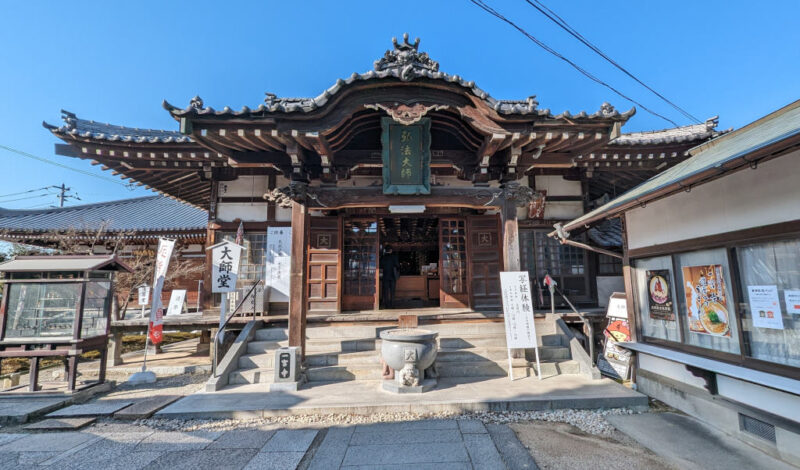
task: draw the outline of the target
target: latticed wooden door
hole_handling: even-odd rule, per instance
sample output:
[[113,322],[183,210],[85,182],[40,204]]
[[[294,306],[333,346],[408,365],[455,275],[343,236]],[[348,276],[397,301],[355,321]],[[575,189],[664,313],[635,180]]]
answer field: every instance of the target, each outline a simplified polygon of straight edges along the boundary
[[441,218],[439,222],[440,268],[440,306],[444,308],[452,308],[467,307],[469,297],[467,281],[468,277],[467,224],[465,218]]
[[336,312],[340,310],[339,282],[340,278],[340,230],[338,217],[310,217],[309,222],[309,232],[307,262],[307,304],[309,313],[322,312]]
[[355,310],[376,309],[378,297],[378,226],[376,217],[369,218],[345,218],[343,222],[343,277],[342,310]]
[[485,215],[483,216],[470,216],[469,221],[469,241],[470,281],[471,305],[473,309],[489,309],[493,310],[502,308],[499,273],[502,269],[502,258],[500,248],[502,247],[499,215]]

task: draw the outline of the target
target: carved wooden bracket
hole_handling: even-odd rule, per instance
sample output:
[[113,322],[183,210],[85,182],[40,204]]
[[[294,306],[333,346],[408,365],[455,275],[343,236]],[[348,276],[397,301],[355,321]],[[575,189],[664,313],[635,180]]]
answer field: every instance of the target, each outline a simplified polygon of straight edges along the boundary
[[389,104],[383,103],[365,104],[364,107],[368,109],[381,110],[385,111],[394,121],[404,125],[411,125],[420,121],[428,112],[447,109],[448,105],[426,105],[422,103],[415,103],[411,104],[394,102]]

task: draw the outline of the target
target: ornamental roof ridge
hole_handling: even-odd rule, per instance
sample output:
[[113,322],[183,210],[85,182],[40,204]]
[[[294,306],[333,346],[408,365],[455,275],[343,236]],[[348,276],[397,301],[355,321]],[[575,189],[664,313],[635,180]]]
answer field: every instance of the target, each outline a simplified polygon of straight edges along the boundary
[[424,52],[419,52],[419,37],[412,43],[408,41],[409,36],[406,32],[401,43],[392,37],[393,49],[386,51],[383,57],[374,62],[373,69],[363,73],[354,73],[344,79],[338,79],[334,84],[316,97],[303,97],[282,98],[273,93],[267,92],[263,103],[254,109],[244,106],[237,112],[227,106],[218,111],[211,107],[204,107],[202,100],[196,96],[186,108],[176,107],[165,100],[161,105],[177,119],[188,115],[223,117],[262,117],[266,114],[281,113],[310,113],[322,107],[343,88],[357,82],[394,78],[406,82],[421,79],[437,80],[457,84],[482,101],[500,115],[532,116],[549,119],[558,118],[609,119],[625,121],[635,114],[635,107],[621,113],[605,102],[597,112],[590,114],[584,111],[574,115],[566,111],[556,116],[552,115],[549,109],[539,109],[535,96],[522,100],[497,100],[476,85],[474,81],[468,81],[457,75],[451,75],[440,71],[438,62],[434,61]]
[[56,126],[43,121],[43,126],[55,134],[100,140],[125,142],[146,143],[189,143],[193,142],[192,138],[177,131],[173,131],[154,129],[143,129],[116,125],[78,118],[76,114],[65,110],[61,110],[64,125]]
[[419,48],[420,39],[417,37],[412,45],[409,41],[409,33],[403,33],[403,43],[398,43],[397,38],[392,37],[393,50],[387,50],[383,57],[374,62],[374,70],[378,72],[388,70],[394,70],[398,71],[399,78],[403,81],[409,81],[418,76],[423,75],[422,71],[425,70],[436,73],[439,69],[439,63],[431,59],[428,54],[424,52],[420,53]]
[[707,140],[732,131],[732,128],[721,130],[716,129],[719,122],[719,116],[714,116],[701,123],[657,130],[630,132],[632,133],[624,133],[615,139],[609,142],[609,145],[621,146],[626,145],[656,145],[687,142],[699,140]]

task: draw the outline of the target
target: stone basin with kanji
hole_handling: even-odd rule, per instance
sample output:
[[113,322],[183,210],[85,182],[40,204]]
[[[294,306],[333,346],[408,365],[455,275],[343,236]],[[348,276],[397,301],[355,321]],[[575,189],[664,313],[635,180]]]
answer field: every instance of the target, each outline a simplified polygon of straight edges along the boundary
[[384,389],[398,393],[419,393],[432,388],[437,384],[433,367],[438,352],[436,339],[439,333],[418,328],[398,328],[383,331],[379,334],[382,341],[381,350],[381,355],[385,363],[394,370],[394,380],[386,380],[382,383]]

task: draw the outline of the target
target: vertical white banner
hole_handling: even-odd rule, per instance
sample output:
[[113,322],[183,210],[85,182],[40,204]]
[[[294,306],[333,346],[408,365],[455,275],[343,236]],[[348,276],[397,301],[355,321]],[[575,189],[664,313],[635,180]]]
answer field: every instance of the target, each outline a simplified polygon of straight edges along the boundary
[[157,344],[161,342],[163,329],[162,325],[164,313],[161,298],[165,277],[173,250],[176,241],[161,238],[159,241],[158,249],[156,255],[153,286],[151,310],[150,315],[149,335],[152,343]]
[[267,232],[267,252],[265,284],[268,288],[269,302],[285,302],[289,300],[289,284],[291,261],[291,257],[292,231],[291,227],[268,227]]

